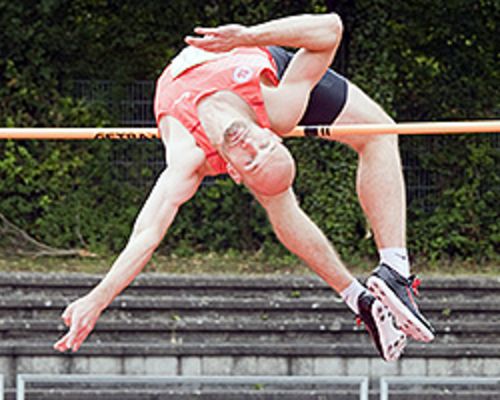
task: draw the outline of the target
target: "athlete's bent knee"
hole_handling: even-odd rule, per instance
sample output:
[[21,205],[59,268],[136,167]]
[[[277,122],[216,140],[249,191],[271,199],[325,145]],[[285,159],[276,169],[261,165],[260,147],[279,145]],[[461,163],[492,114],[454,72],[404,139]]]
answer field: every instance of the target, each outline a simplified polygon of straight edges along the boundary
[[230,164],[241,176],[244,183],[257,194],[268,196],[276,195],[285,191],[292,185],[295,175],[295,163],[288,149],[281,143],[281,139],[270,131],[242,121],[235,121],[224,131],[224,140],[221,148],[224,157],[228,160]]
[[377,135],[374,137],[373,144],[379,147],[384,148],[391,149],[389,148],[397,149],[398,147],[398,135],[391,134],[388,134],[384,135]]

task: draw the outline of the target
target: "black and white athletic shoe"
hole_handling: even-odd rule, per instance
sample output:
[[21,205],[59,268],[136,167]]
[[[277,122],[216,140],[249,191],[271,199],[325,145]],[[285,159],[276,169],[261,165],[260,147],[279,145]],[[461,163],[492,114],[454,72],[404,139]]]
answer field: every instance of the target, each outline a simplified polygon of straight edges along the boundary
[[374,343],[376,348],[384,360],[389,361],[395,361],[399,359],[406,345],[406,335],[394,325],[393,317],[389,310],[378,300],[370,293],[367,291],[360,295],[358,299],[359,317],[364,324]]
[[372,274],[367,281],[367,285],[369,289],[391,312],[395,317],[397,326],[407,335],[419,341],[428,342],[434,340],[434,330],[430,323],[420,312],[415,300],[415,295],[418,294],[418,286],[420,282],[414,275],[407,279],[385,264],[381,264]]

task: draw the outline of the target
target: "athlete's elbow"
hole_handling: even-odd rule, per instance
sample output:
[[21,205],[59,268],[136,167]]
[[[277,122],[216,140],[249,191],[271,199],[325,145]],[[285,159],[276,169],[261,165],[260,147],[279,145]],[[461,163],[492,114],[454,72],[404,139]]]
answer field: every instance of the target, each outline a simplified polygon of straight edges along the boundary
[[153,253],[160,244],[164,236],[164,230],[159,227],[153,227],[155,226],[149,228],[144,231],[141,238],[143,247],[146,253]]
[[328,28],[328,33],[325,37],[328,39],[328,43],[329,47],[337,47],[342,37],[344,28],[343,23],[341,18],[338,14],[334,13],[327,14],[328,22],[327,24]]
[[135,243],[139,245],[143,250],[148,252],[152,252],[158,247],[162,240],[165,233],[163,227],[158,224],[153,224],[149,226],[136,225],[133,230],[132,234],[130,238],[129,243]]

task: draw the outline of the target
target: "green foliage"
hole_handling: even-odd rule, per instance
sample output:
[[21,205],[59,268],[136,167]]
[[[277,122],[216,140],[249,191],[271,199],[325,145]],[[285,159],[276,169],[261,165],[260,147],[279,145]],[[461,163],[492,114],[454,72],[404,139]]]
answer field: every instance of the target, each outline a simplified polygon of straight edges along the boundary
[[338,143],[318,141],[305,144],[303,140],[298,139],[289,145],[298,164],[298,175],[294,186],[298,195],[299,201],[303,209],[320,227],[338,249],[342,255],[347,256],[357,251],[363,244],[365,233],[365,221],[359,206],[354,188],[355,188],[356,157],[354,152]]
[[81,246],[80,238],[83,238],[96,249],[106,250],[110,249],[117,250],[123,245],[130,230],[131,223],[143,198],[143,193],[117,181],[112,170],[106,169],[107,159],[104,147],[109,151],[110,143],[76,143],[70,142],[60,143],[32,141],[30,142],[6,142],[1,144],[2,157],[0,161],[0,210],[8,218],[43,242],[56,246]]
[[412,214],[411,237],[415,238],[413,244],[421,256],[432,259],[443,257],[459,257],[482,261],[498,258],[496,245],[500,242],[498,219],[498,204],[500,184],[498,169],[500,154],[499,148],[492,145],[493,141],[486,138],[459,137],[442,139],[439,148],[453,148],[453,152],[439,153],[436,158],[429,155],[422,155],[422,159],[428,169],[435,172],[436,186],[440,188],[438,206],[430,213],[426,213],[417,207]]
[[[0,0],[0,126],[104,126],[117,124],[116,112],[102,102],[90,104],[72,99],[72,82],[78,79],[111,80],[119,86],[138,79],[154,79],[183,45],[183,37],[197,25],[214,25],[233,22],[249,24],[301,12],[325,12],[327,4],[343,15],[345,35],[336,65],[398,120],[431,120],[496,117],[499,109],[499,38],[500,2],[493,0],[424,0],[417,2],[396,2],[385,0],[294,1],[290,0],[186,1],[181,0],[130,2],[111,2],[100,0],[50,0],[14,2]],[[94,250],[117,251],[126,242],[133,221],[145,197],[145,186],[124,182],[119,171],[111,169],[109,159],[120,144],[113,143],[0,142],[0,211],[35,237],[55,246],[80,246],[83,238]],[[426,197],[413,199],[409,211],[409,240],[413,253],[433,260],[443,257],[491,260],[498,256],[494,246],[499,242],[498,213],[498,137],[402,138],[402,150],[430,175],[435,190]],[[245,188],[237,187],[228,179],[220,178],[202,187],[194,199],[184,206],[161,247],[164,252],[188,255],[200,251],[251,251],[268,255],[273,261],[290,256],[277,241],[263,211]],[[366,234],[366,222],[357,203],[354,187],[356,164],[355,154],[341,145],[321,141],[288,141],[299,166],[295,190],[303,208],[347,258],[373,253],[375,247]],[[140,170],[133,173],[144,178],[153,172]],[[409,183],[415,178],[408,170]],[[113,96],[119,100],[120,89]]]
[[[500,99],[498,92],[500,74],[499,69],[500,41],[492,39],[499,35],[500,2],[484,0],[448,0],[410,2],[368,1],[356,1],[356,7],[349,7],[349,0],[336,5],[345,12],[349,43],[348,75],[374,98],[399,121],[498,118]],[[413,253],[425,259],[456,258],[467,258],[478,261],[498,259],[498,203],[500,186],[498,169],[500,148],[497,135],[483,135],[476,137],[424,137],[402,138],[401,149],[419,168],[420,177],[425,173],[431,181],[422,183],[436,188],[430,194],[413,200],[409,207],[408,241]],[[410,184],[418,178],[410,168],[407,172],[407,180]]]

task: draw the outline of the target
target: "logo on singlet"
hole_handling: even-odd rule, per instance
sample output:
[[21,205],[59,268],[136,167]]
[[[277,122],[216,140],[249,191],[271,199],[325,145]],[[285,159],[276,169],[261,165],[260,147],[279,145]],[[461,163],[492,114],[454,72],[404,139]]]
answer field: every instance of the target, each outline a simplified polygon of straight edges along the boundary
[[253,72],[252,68],[251,68],[247,66],[240,66],[235,69],[233,73],[233,80],[237,83],[243,83],[247,82],[252,78]]

